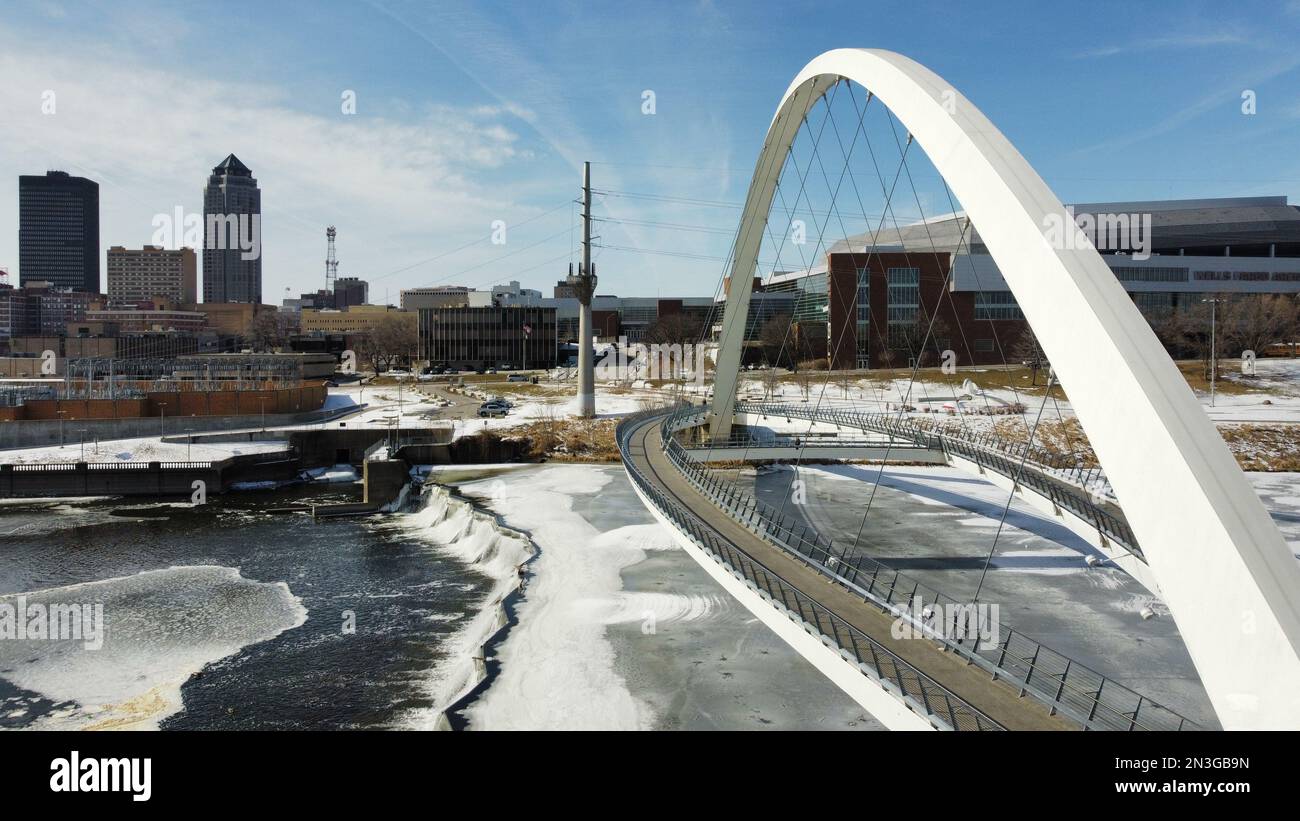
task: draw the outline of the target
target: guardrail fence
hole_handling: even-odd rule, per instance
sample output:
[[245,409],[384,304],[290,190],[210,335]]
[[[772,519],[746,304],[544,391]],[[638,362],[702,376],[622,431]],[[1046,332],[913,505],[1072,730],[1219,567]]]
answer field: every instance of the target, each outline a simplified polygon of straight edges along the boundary
[[[624,423],[630,431],[633,419],[643,420],[656,413],[663,416],[660,429],[666,456],[698,492],[748,529],[859,596],[908,621],[917,629],[993,675],[1017,686],[1023,695],[1030,695],[1088,729],[1129,730],[1179,730],[1200,728],[1190,720],[1015,630],[1001,622],[997,643],[951,639],[935,632],[933,627],[916,619],[909,606],[917,595],[930,606],[967,605],[916,581],[870,557],[850,553],[851,547],[838,546],[783,511],[759,501],[736,483],[720,478],[703,465],[694,462],[674,435],[679,430],[701,424],[707,416],[703,408],[682,404],[671,409],[639,413]],[[620,425],[620,449],[624,446]]]

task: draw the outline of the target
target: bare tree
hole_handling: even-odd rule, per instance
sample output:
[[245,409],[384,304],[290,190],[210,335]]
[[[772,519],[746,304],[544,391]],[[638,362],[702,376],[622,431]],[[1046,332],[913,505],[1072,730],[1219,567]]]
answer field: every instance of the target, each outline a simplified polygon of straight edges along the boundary
[[940,358],[942,351],[949,348],[952,334],[951,327],[943,317],[937,315],[932,319],[919,310],[915,320],[909,324],[897,326],[897,331],[891,326],[891,334],[895,334],[894,347],[897,351],[906,351],[909,357],[915,361],[920,368],[924,366],[931,360],[932,354],[935,359]]
[[1169,323],[1169,333],[1177,342],[1181,355],[1189,355],[1201,360],[1203,368],[1203,377],[1209,380],[1212,364],[1221,361],[1226,350],[1230,347],[1229,334],[1224,332],[1224,318],[1230,311],[1227,298],[1221,293],[1207,297],[1218,301],[1216,306],[1204,301],[1193,302],[1179,309]]
[[645,331],[644,341],[649,344],[692,344],[700,342],[703,326],[699,320],[688,314],[677,313],[659,316]]
[[805,402],[810,398],[810,393],[812,388],[813,374],[810,370],[804,369],[797,372],[796,376],[796,380]]
[[774,316],[759,328],[758,339],[768,363],[774,367],[778,367],[782,364],[781,360],[789,360],[790,354],[787,344],[791,322],[791,316],[783,314]]
[[[676,378],[684,364],[687,347],[700,342],[703,327],[702,323],[690,315],[679,313],[660,316],[646,329],[644,340],[645,344],[667,347],[666,360],[663,364],[667,366],[667,373],[660,373],[658,378]],[[695,368],[703,368],[705,363],[693,361]],[[680,352],[672,346],[681,346]]]
[[1048,359],[1031,327],[1026,324],[1024,329],[1011,351],[1012,358],[1030,369],[1031,373],[1031,385],[1036,386],[1038,373],[1050,367]]
[[379,319],[373,328],[365,334],[359,348],[359,352],[371,365],[377,374],[390,369],[405,356],[418,347],[418,332],[414,324],[400,314],[388,314]]
[[247,338],[247,343],[254,351],[265,352],[270,352],[283,347],[286,343],[288,336],[286,323],[277,311],[269,310],[263,310],[256,313],[251,324]]
[[1270,346],[1281,343],[1293,343],[1297,326],[1297,304],[1293,296],[1277,294],[1271,295],[1260,294],[1241,298],[1221,307],[1219,318],[1222,322],[1221,330],[1226,338],[1229,352],[1254,351],[1261,356]]

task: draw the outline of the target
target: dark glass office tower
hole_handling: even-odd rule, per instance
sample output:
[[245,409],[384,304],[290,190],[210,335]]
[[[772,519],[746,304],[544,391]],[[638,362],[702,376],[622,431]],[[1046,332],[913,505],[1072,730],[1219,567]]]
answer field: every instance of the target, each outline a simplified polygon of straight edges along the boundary
[[58,287],[98,294],[100,287],[99,245],[99,187],[96,182],[59,171],[49,171],[44,176],[24,175],[19,177],[19,263],[20,285],[41,281],[49,282]]
[[204,191],[203,302],[226,303],[262,303],[262,280],[260,216],[260,192],[249,168],[232,154],[214,168]]

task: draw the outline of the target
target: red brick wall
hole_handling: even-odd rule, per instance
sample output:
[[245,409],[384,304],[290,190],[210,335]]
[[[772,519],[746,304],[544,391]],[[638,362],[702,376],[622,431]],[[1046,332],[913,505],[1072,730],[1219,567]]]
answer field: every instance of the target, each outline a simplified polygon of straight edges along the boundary
[[62,410],[64,420],[154,417],[162,415],[171,416],[250,415],[260,413],[264,404],[266,413],[296,413],[317,410],[323,406],[327,390],[323,385],[311,385],[298,388],[278,390],[149,393],[144,399],[33,400],[15,408],[0,408],[0,420],[58,420]]
[[598,337],[604,339],[612,339],[618,337],[619,327],[619,315],[617,311],[593,310],[592,317],[593,333]]
[[834,254],[829,257],[828,297],[830,306],[831,349],[838,352],[833,358],[833,368],[853,368],[856,355],[856,268],[866,265],[869,271],[870,313],[870,363],[873,368],[886,367],[880,354],[887,348],[888,295],[886,269],[893,267],[914,267],[919,269],[920,299],[923,317],[938,316],[946,327],[947,340],[928,339],[925,352],[895,351],[890,368],[907,368],[909,356],[920,354],[922,366],[930,367],[939,364],[940,348],[954,350],[958,365],[1001,364],[1025,328],[1022,320],[974,320],[974,295],[970,292],[953,293],[947,288],[948,254],[887,252],[872,254]]

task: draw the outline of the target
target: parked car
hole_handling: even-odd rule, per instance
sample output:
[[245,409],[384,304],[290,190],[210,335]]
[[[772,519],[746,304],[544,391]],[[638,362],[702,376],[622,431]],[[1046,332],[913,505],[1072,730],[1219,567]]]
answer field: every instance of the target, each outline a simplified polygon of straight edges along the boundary
[[434,373],[425,373],[417,377],[417,381],[422,382],[430,382],[434,381],[435,377]]
[[479,408],[478,413],[478,417],[493,417],[497,418],[506,416],[509,411],[505,406],[486,403]]

